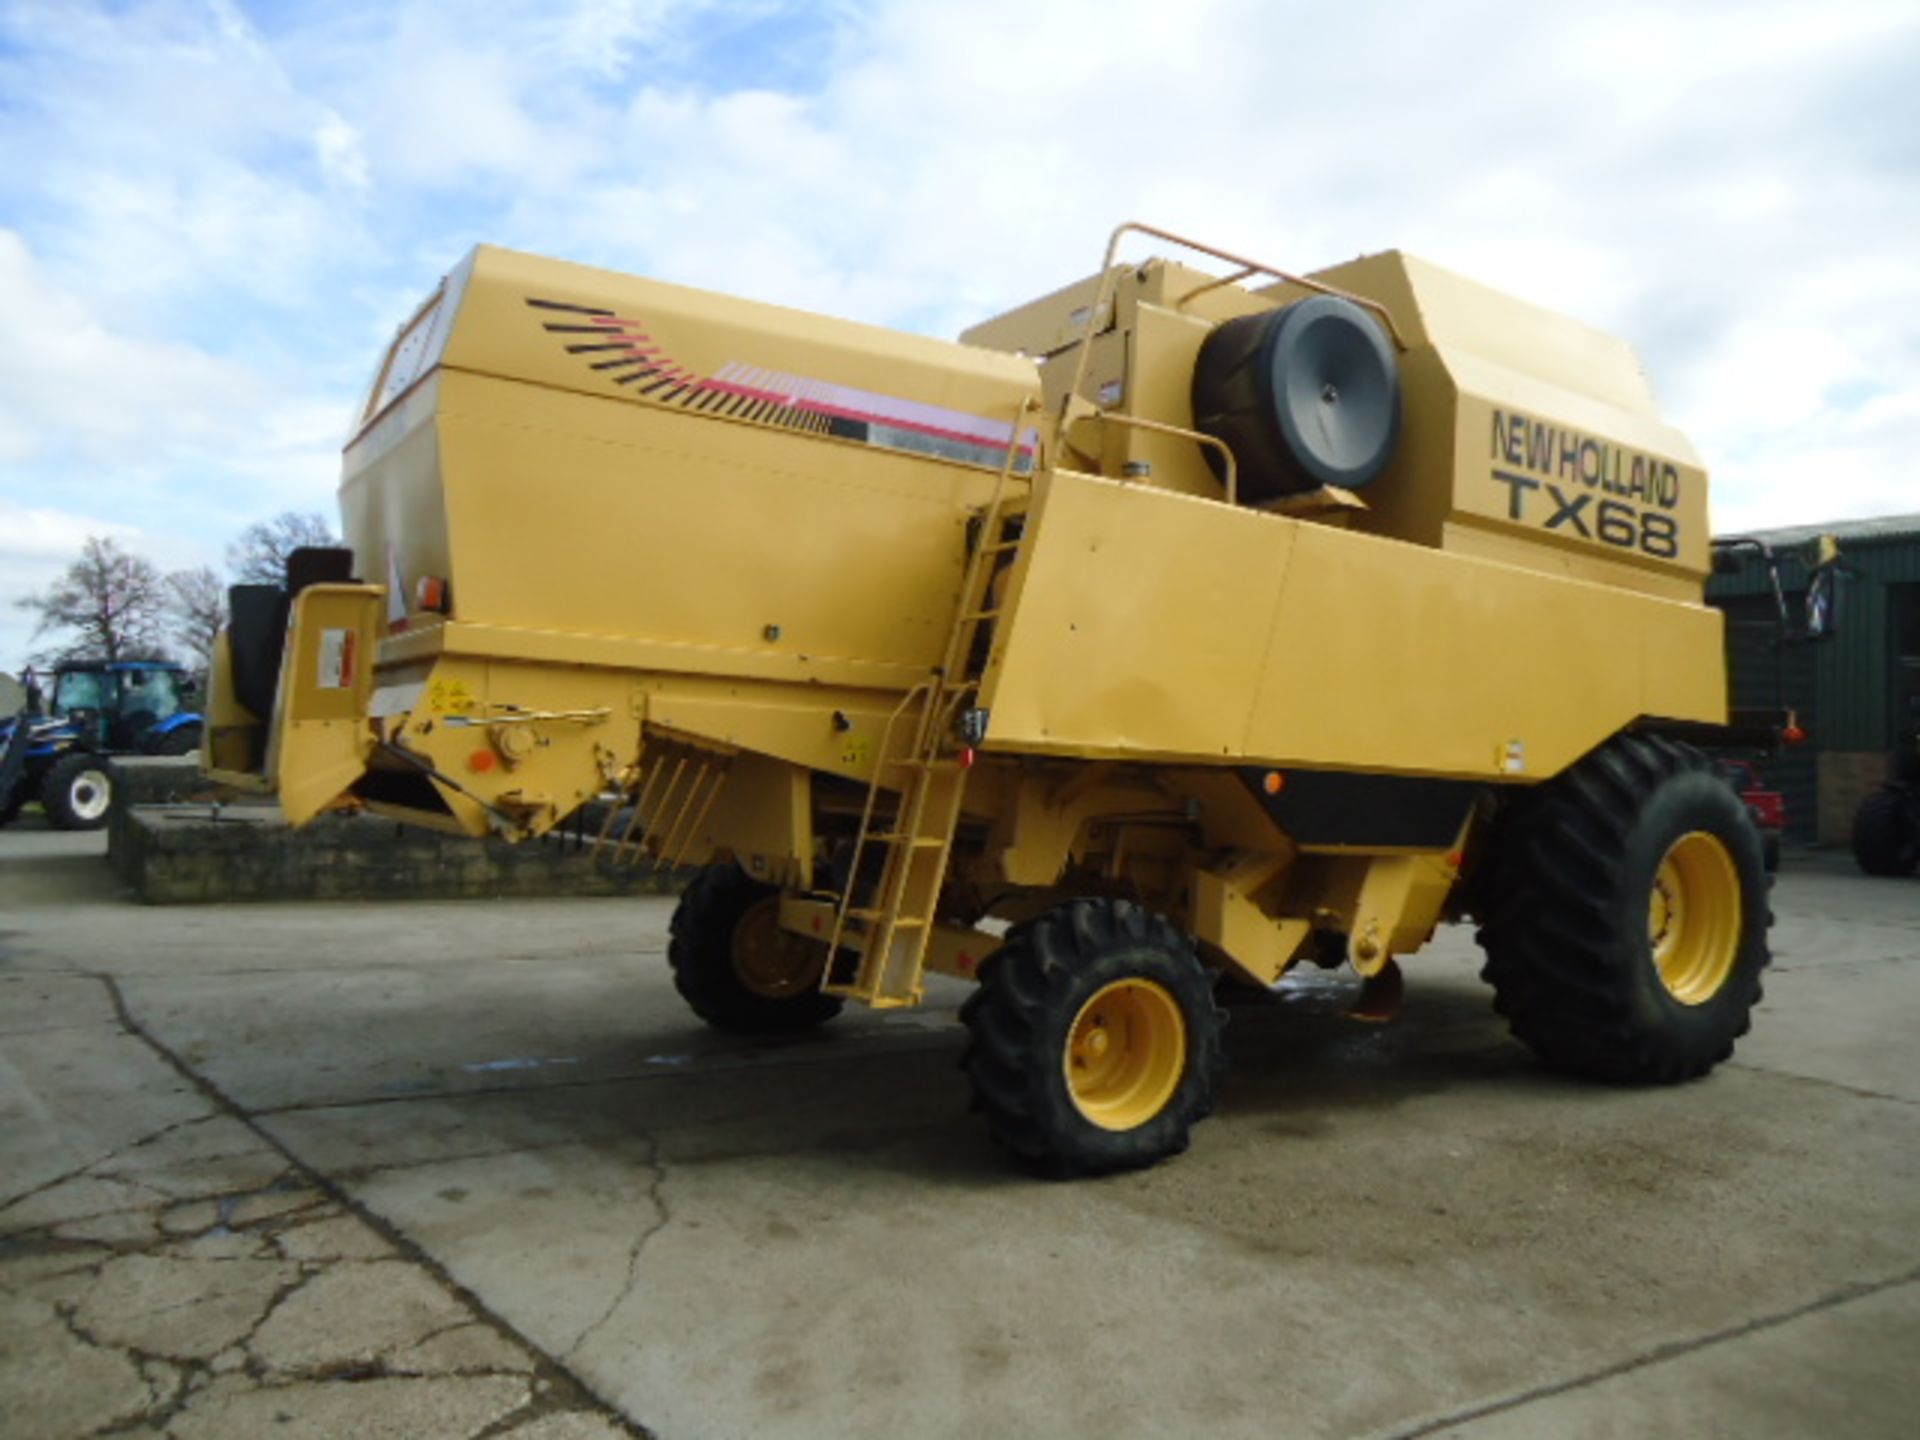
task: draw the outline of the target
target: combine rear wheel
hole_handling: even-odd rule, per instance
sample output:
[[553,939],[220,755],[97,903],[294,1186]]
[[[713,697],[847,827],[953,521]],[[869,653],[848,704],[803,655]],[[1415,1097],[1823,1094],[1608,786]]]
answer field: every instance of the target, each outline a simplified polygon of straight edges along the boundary
[[110,765],[96,755],[77,753],[65,756],[50,767],[42,781],[41,800],[52,827],[65,830],[88,830],[101,828],[106,824],[111,803],[113,781]]
[[1220,1030],[1225,1015],[1214,1006],[1211,981],[1188,940],[1169,922],[1126,901],[1089,899],[1071,902],[1015,927],[980,971],[980,986],[961,1011],[971,1039],[961,1063],[972,1081],[975,1107],[984,1112],[995,1138],[1021,1160],[1050,1174],[1073,1175],[1145,1166],[1187,1148],[1190,1126],[1211,1111],[1213,1080],[1224,1064]]
[[757,1034],[792,1032],[812,1028],[836,1016],[842,1008],[842,1000],[819,992],[827,954],[827,946],[781,929],[778,922],[780,891],[752,879],[735,864],[726,862],[708,866],[688,886],[672,919],[669,958],[677,990],[699,1017],[721,1030]]
[[1519,802],[1496,822],[1479,939],[1488,956],[1484,972],[1515,1035],[1554,1067],[1618,1082],[1669,1083],[1703,1074],[1730,1055],[1760,997],[1770,919],[1760,837],[1743,805],[1696,751],[1653,737],[1621,736]]
[[1901,788],[1887,786],[1868,796],[1856,812],[1850,838],[1856,861],[1863,873],[1877,876],[1902,876],[1912,874],[1920,864],[1920,805]]

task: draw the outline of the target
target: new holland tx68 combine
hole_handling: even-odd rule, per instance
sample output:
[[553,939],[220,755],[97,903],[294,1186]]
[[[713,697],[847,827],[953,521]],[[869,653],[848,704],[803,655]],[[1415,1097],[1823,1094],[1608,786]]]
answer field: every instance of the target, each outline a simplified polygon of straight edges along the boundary
[[[671,966],[682,995],[724,1029],[771,1032],[813,1026],[847,1003],[908,1007],[929,969],[979,982],[963,1011],[975,1103],[1003,1145],[1042,1168],[1079,1173],[1150,1162],[1186,1144],[1223,1060],[1216,982],[1269,986],[1299,962],[1349,964],[1383,985],[1395,958],[1469,914],[1513,1031],[1547,1062],[1621,1082],[1700,1075],[1745,1031],[1768,957],[1762,843],[1739,799],[1687,743],[1728,720],[1718,614],[1701,603],[1709,563],[1705,475],[1689,443],[1660,417],[1631,349],[1398,252],[1298,278],[1135,225],[1118,232],[1099,273],[946,343],[485,247],[469,256],[397,335],[346,448],[342,502],[351,551],[304,552],[283,590],[242,590],[217,658],[207,768],[232,783],[275,790],[293,824],[347,805],[450,831],[529,838],[605,796],[598,843],[609,859],[698,867],[672,924]],[[1223,262],[1115,264],[1122,233],[1142,231]]]

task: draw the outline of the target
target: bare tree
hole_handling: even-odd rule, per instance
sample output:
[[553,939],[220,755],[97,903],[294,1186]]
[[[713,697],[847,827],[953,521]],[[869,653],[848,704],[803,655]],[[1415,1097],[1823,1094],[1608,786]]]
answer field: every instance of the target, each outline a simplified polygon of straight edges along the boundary
[[227,548],[227,563],[236,583],[282,586],[286,583],[286,558],[292,550],[305,546],[336,546],[340,543],[323,515],[289,511],[250,526]]
[[226,588],[217,573],[206,565],[172,573],[165,577],[166,596],[165,605],[173,639],[192,661],[203,669],[209,664],[213,645],[219,630],[226,622]]
[[124,550],[111,538],[87,537],[80,557],[44,592],[19,599],[15,605],[38,615],[32,638],[51,633],[57,643],[34,657],[37,664],[73,658],[117,660],[163,657],[162,620],[167,596],[160,572],[150,561]]

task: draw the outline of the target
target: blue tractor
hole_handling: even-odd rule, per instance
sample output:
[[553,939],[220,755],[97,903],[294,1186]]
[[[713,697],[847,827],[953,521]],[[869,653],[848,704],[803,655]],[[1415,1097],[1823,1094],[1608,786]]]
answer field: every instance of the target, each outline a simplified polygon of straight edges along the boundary
[[0,825],[12,820],[31,799],[39,798],[53,827],[76,830],[94,829],[106,824],[114,784],[110,758],[117,755],[186,755],[199,750],[204,718],[195,708],[194,684],[187,670],[175,664],[155,661],[69,661],[55,666],[45,710],[31,691],[27,708],[9,721],[0,721]]

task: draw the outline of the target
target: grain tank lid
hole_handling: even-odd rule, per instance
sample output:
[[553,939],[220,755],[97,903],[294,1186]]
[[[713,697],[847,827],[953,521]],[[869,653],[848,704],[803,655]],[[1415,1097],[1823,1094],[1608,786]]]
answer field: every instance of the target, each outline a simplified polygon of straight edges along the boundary
[[[1658,405],[1636,352],[1626,340],[1405,252],[1391,249],[1313,272],[1310,278],[1383,303],[1390,309],[1410,348],[1430,346],[1443,354],[1473,355],[1496,366],[1599,401],[1619,410],[1659,419]],[[1277,299],[1297,299],[1302,292],[1281,283],[1259,292]]]
[[986,429],[1007,430],[1022,398],[1040,389],[1035,366],[1021,358],[780,306],[489,246],[476,249],[464,302],[443,362],[451,368],[531,381],[592,395],[641,400],[656,380],[706,387],[830,392],[843,387],[900,403],[943,407],[957,417],[975,416]]
[[[1102,278],[1098,272],[967,328],[959,338],[966,345],[1039,357],[1052,356],[1081,340],[1088,331]],[[1118,271],[1131,270],[1132,266],[1115,266]]]

